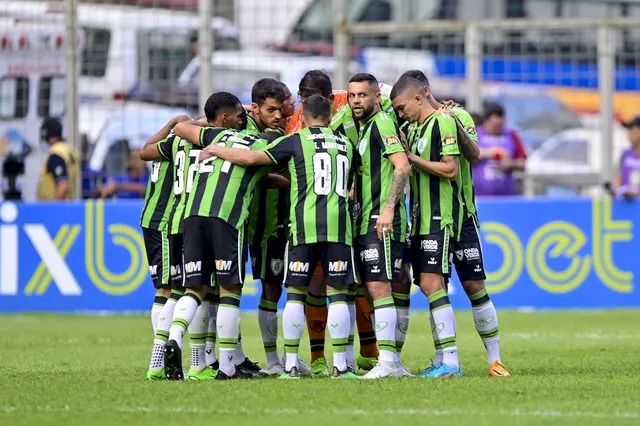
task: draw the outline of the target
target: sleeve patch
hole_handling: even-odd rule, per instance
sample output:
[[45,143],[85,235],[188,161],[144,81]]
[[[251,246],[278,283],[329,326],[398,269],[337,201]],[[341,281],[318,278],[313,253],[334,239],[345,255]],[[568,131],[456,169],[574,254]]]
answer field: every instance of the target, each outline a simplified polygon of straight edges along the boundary
[[385,139],[385,143],[388,145],[392,145],[397,144],[400,142],[398,137],[396,136],[387,136]]
[[446,136],[444,139],[444,145],[454,145],[456,142],[456,137],[454,136]]
[[466,128],[465,126],[465,130],[468,134],[472,135],[476,135],[476,127],[474,126],[467,126]]

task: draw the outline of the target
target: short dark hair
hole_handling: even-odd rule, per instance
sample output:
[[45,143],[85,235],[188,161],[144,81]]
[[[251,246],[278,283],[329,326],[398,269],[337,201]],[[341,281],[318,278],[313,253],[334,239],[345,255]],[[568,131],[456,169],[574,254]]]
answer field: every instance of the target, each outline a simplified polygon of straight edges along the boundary
[[253,85],[251,93],[252,102],[261,106],[267,98],[273,98],[280,102],[284,102],[286,99],[286,94],[282,86],[282,83],[272,78],[264,78],[259,80]]
[[414,90],[420,93],[424,93],[424,83],[412,77],[408,76],[402,76],[394,85],[391,91],[390,96],[391,100],[393,100],[404,93],[409,90]]
[[205,115],[208,121],[212,121],[218,118],[218,116],[221,112],[222,109],[230,109],[235,108],[239,105],[241,106],[240,100],[234,95],[228,92],[216,92],[211,95],[206,101],[204,109]]
[[484,109],[484,120],[493,115],[495,115],[499,117],[504,117],[505,115],[505,110],[503,106],[496,102],[489,102],[485,104]]
[[318,94],[314,94],[307,98],[303,104],[303,112],[304,116],[316,119],[321,118],[326,118],[331,117],[332,110],[332,106],[328,98]]
[[349,83],[356,82],[367,82],[371,84],[369,85],[375,86],[379,88],[379,84],[377,79],[376,78],[376,77],[369,73],[357,73],[350,78]]
[[325,70],[318,69],[307,71],[300,81],[298,95],[303,98],[308,98],[313,95],[320,95],[328,98],[332,93],[332,83],[328,74]]
[[423,83],[424,84],[422,85],[429,86],[429,81],[426,75],[420,70],[415,69],[413,70],[409,70],[405,72],[401,75],[401,78],[407,76],[407,77],[411,77]]
[[52,137],[56,137],[61,140],[62,136],[62,124],[57,118],[53,117],[47,117],[43,122],[41,126],[41,136],[43,140],[47,140]]

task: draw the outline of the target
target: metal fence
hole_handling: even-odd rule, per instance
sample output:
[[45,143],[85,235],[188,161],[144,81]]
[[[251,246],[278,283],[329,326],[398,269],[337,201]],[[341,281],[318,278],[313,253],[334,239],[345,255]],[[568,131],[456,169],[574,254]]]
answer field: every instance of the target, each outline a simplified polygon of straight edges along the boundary
[[[349,44],[358,40],[373,40],[377,44],[396,48],[408,45],[414,49],[407,51],[407,55],[417,55],[420,50],[432,53],[432,91],[441,98],[460,99],[470,111],[481,113],[483,103],[489,100],[503,104],[523,137],[533,155],[524,175],[524,193],[531,196],[550,186],[569,186],[591,194],[602,192],[603,184],[612,180],[619,156],[628,143],[621,123],[640,113],[640,60],[637,28],[640,20],[627,18],[590,20],[576,19],[523,20],[519,19],[475,22],[445,21],[352,23],[345,20],[345,2],[334,1],[334,55],[338,64],[344,64]],[[345,84],[349,74],[343,70],[341,84]],[[399,75],[397,70],[391,81]]]
[[[527,20],[521,19],[470,21],[437,20],[401,22],[354,22],[348,14],[347,1],[333,0],[333,10],[324,10],[329,29],[299,36],[291,23],[277,19],[281,15],[294,19],[300,13],[255,14],[280,4],[301,9],[312,1],[114,0],[63,0],[59,1],[3,0],[0,4],[0,138],[14,142],[21,138],[30,145],[23,180],[25,199],[32,199],[45,149],[39,145],[39,126],[45,116],[60,116],[65,122],[65,135],[81,154],[87,176],[97,172],[95,186],[107,175],[121,171],[127,162],[126,148],[136,148],[172,116],[182,113],[196,116],[213,90],[230,90],[246,102],[251,84],[261,77],[274,77],[286,82],[294,94],[303,70],[323,67],[331,72],[335,88],[346,88],[349,76],[358,71],[368,71],[390,85],[407,69],[420,68],[429,76],[434,94],[441,99],[450,98],[465,104],[470,111],[481,113],[485,102],[496,101],[505,106],[508,123],[516,128],[529,148],[529,161],[523,178],[525,194],[547,194],[550,187],[572,187],[583,193],[593,193],[612,177],[614,164],[628,140],[622,124],[640,110],[640,19],[625,18],[592,20],[572,19]],[[277,32],[285,35],[279,42],[287,44],[287,53],[273,49],[266,37]],[[255,37],[247,36],[247,31],[260,25]],[[179,10],[159,7],[181,3]]]

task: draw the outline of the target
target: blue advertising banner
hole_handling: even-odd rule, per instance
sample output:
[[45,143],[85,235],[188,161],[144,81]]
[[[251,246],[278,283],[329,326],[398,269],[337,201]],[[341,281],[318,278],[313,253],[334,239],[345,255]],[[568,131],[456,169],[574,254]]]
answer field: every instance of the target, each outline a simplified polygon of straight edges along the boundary
[[[509,198],[479,201],[479,205],[488,289],[498,307],[578,308],[640,307],[640,292],[634,284],[640,275],[640,235],[633,225],[640,217],[640,203],[599,199],[579,199],[565,200]],[[146,311],[150,308],[154,293],[150,279],[139,222],[141,203],[133,201],[92,201],[84,203],[18,204],[10,202],[0,203],[0,312]],[[260,284],[249,278],[245,284],[242,309],[254,310],[258,305]],[[467,308],[469,304],[454,273],[451,289],[451,301],[457,308]],[[428,307],[425,298],[414,288],[411,307],[421,309]]]

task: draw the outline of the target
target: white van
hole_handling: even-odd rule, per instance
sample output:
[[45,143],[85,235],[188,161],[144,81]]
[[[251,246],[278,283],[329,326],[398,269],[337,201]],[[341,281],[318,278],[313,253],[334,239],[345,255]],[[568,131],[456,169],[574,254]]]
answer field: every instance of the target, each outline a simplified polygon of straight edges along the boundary
[[[78,7],[78,23],[83,39],[79,87],[79,93],[86,99],[125,99],[141,85],[154,81],[175,80],[194,55],[192,40],[196,38],[199,22],[198,14],[192,12],[161,9],[153,9],[128,6],[80,3]],[[42,22],[56,22],[64,26],[64,2],[55,2],[3,0],[0,4],[0,17],[10,17],[16,20]],[[215,49],[239,49],[238,31],[231,21],[224,18],[214,17],[211,23]]]
[[[40,126],[45,117],[63,117],[65,108],[65,76],[64,29],[57,25],[53,26],[17,24],[0,18],[0,165],[9,153],[24,160],[24,176],[18,178],[18,187],[23,191],[23,200],[34,200],[37,180],[45,149],[40,142]],[[4,178],[3,191],[8,189],[8,181]]]

